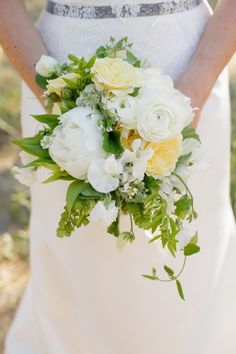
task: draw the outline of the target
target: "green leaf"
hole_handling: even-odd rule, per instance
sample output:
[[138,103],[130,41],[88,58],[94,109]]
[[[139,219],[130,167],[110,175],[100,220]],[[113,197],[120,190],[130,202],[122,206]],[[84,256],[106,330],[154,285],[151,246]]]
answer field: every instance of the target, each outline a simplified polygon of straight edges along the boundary
[[62,78],[70,88],[75,89],[77,89],[77,83],[73,82],[73,81],[66,78]]
[[166,265],[163,266],[165,267],[163,267],[167,274],[172,278],[174,274],[174,273],[173,269],[172,269]]
[[100,199],[105,197],[105,194],[97,191],[89,184],[87,182],[86,185],[84,189],[82,190],[81,195],[82,195],[87,198]]
[[179,280],[177,278],[176,280],[176,284],[179,295],[182,300],[185,300],[183,291],[182,286]]
[[141,87],[135,87],[133,92],[129,94],[129,95],[133,97],[137,97],[139,93]]
[[113,154],[118,155],[124,151],[123,147],[122,147],[120,139],[121,135],[122,134],[118,131],[114,130],[109,132],[105,131],[103,134],[103,149],[107,152]]
[[161,235],[157,235],[153,237],[147,242],[151,243],[159,239],[160,237],[161,239]]
[[80,60],[80,59],[72,54],[68,54],[68,58],[75,64],[79,64]]
[[142,274],[142,276],[148,279],[153,280],[157,280],[159,279],[155,276],[144,274]]
[[42,123],[46,124],[53,129],[59,124],[59,120],[58,119],[59,115],[53,114],[42,114],[40,115],[31,115],[33,118]]
[[48,150],[42,148],[40,142],[42,138],[42,136],[41,135],[37,135],[33,137],[29,137],[16,140],[12,140],[12,143],[18,146],[23,150],[27,152],[32,155],[37,156],[41,158],[46,158],[50,159],[50,154],[49,156]]
[[46,89],[48,82],[48,78],[46,78],[40,75],[41,74],[36,74],[35,76],[35,80],[38,86],[43,89]]
[[192,205],[192,200],[187,194],[183,196],[179,199],[179,200],[175,202],[175,208],[176,206],[175,214],[181,218],[184,219],[188,213],[191,209]]
[[77,181],[72,182],[68,188],[67,191],[66,198],[67,208],[69,213],[70,213],[73,207],[76,200],[79,195],[87,186],[87,185],[84,181],[80,180],[75,180]]
[[136,56],[128,50],[126,52],[127,61],[131,64],[137,67],[139,67],[141,63],[140,60],[138,60]]
[[182,132],[183,139],[193,138],[199,141],[200,142],[201,142],[198,134],[197,134],[195,129],[190,125],[186,127],[185,127]]
[[200,247],[198,245],[191,243],[190,243],[184,247],[184,255],[186,256],[190,256],[194,254],[199,252],[200,251]]
[[87,61],[86,68],[88,69],[92,68],[96,60],[96,56],[94,56],[96,55],[92,56],[88,62]]
[[119,217],[118,215],[117,219],[110,224],[107,229],[107,232],[115,236],[116,237],[118,237],[120,233],[119,230]]
[[59,167],[53,160],[49,159],[39,158],[23,166],[22,168],[37,167],[44,167],[50,169],[54,171],[57,171],[61,169]]

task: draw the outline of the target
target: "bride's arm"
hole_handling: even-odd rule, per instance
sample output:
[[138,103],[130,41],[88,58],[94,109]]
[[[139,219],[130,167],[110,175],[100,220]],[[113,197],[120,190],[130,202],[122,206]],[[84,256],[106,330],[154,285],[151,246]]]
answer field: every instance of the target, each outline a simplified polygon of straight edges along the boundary
[[235,51],[236,49],[236,0],[219,0],[214,14],[209,21],[197,48],[192,57],[185,71],[176,83],[176,87],[181,90],[192,99],[193,106],[197,106],[200,110],[195,119],[195,127],[199,118],[199,114],[205,103],[217,78]]
[[34,77],[35,77],[35,65],[42,54],[46,54],[47,51],[37,31],[30,20],[23,0],[2,0],[0,3],[1,8],[0,13],[0,43],[9,59],[16,69],[38,98],[40,101],[42,92],[40,88],[36,85]]

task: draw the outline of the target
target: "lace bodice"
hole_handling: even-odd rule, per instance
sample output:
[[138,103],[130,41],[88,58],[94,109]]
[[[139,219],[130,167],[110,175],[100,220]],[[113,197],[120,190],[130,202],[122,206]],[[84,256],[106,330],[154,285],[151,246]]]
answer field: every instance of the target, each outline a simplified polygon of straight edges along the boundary
[[[66,60],[69,53],[87,56],[93,55],[96,48],[101,45],[108,42],[109,36],[119,39],[127,35],[129,39],[133,44],[133,51],[142,61],[147,59],[150,64],[159,66],[166,73],[175,78],[181,73],[191,56],[204,29],[210,15],[209,10],[204,1],[202,4],[197,6],[189,11],[168,15],[141,17],[130,16],[113,18],[97,19],[87,17],[78,18],[58,16],[44,11],[37,25],[50,54],[62,61]],[[68,4],[83,4],[90,2],[92,6],[103,4],[110,5],[118,13],[123,4],[135,4],[130,10],[135,11],[137,5],[144,2],[144,0],[55,0],[59,3]],[[149,3],[153,0],[146,0]]]

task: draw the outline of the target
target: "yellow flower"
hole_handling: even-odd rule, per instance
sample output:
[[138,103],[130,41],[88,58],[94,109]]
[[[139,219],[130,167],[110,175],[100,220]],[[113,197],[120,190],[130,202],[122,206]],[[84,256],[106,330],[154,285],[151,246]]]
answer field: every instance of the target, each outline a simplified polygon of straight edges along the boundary
[[148,143],[145,148],[152,148],[154,152],[152,157],[147,163],[147,168],[146,173],[154,177],[162,176],[166,176],[170,174],[175,168],[176,164],[181,152],[182,134],[174,137],[157,143]]
[[[138,134],[137,130],[129,130],[127,136],[123,135],[123,137],[121,134],[121,142],[123,147],[129,150],[132,150],[132,144],[135,139],[141,139],[139,134]],[[119,130],[121,130],[120,128]]]
[[127,93],[132,92],[134,87],[138,84],[138,78],[136,69],[132,65],[125,61],[121,58],[109,58],[105,58],[97,59],[94,66],[92,70],[94,74],[93,79],[92,79],[95,84],[97,89],[102,90],[104,89],[110,91],[115,94],[120,94],[120,91]]
[[63,88],[67,86],[66,81],[65,83],[64,78],[68,79],[73,82],[76,83],[78,78],[79,78],[79,74],[73,73],[69,73],[64,75],[63,75],[55,79],[49,80],[48,81],[47,89],[46,94],[48,95],[52,93],[56,93],[59,97],[61,96],[61,92]]

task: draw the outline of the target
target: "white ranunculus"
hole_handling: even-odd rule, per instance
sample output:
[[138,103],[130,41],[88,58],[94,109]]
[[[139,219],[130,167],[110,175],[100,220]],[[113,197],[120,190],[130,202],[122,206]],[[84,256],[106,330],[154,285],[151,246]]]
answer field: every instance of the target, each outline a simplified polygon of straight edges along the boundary
[[88,180],[95,190],[102,193],[108,193],[116,189],[119,185],[119,175],[123,172],[123,168],[122,164],[112,155],[105,159],[101,159],[93,160],[90,164],[88,170],[88,177],[87,175]]
[[35,67],[36,72],[42,76],[45,77],[49,77],[56,73],[59,66],[59,63],[54,58],[50,56],[42,55],[40,59],[37,63]]
[[141,137],[146,140],[152,142],[157,142],[171,138],[180,134],[184,127],[190,123],[193,117],[193,111],[190,103],[190,99],[177,90],[173,89],[163,89],[160,87],[155,89],[149,88],[145,88],[142,90],[141,97],[139,102],[137,120],[137,129]]
[[181,250],[187,245],[188,245],[193,236],[189,229],[182,229],[176,236],[176,240],[178,240],[177,247],[177,249]]
[[162,74],[161,70],[155,67],[151,67],[145,69],[141,68],[137,69],[139,74],[139,80],[141,84],[141,87],[145,88],[146,87],[151,88],[154,90],[155,88],[168,89],[172,89],[173,87],[173,82],[170,76],[164,75]]
[[111,100],[107,100],[106,104],[107,108],[113,112],[118,114],[121,126],[127,129],[136,129],[137,123],[136,124],[137,109],[138,101],[136,97],[133,97],[129,95],[122,98],[112,98]]
[[94,159],[99,159],[103,158],[107,155],[102,148],[102,131],[97,127],[97,122],[101,117],[99,111],[93,111],[87,107],[77,107],[62,115],[60,118],[61,124],[54,129],[49,141],[48,140],[49,148],[49,153],[51,157],[60,167],[68,172],[72,176],[79,179],[83,179],[87,178],[87,173],[90,162]]
[[113,201],[109,204],[107,208],[106,208],[102,202],[103,201],[98,201],[94,208],[92,210],[89,217],[89,221],[95,222],[100,221],[106,226],[109,226],[112,222],[116,220],[118,213],[118,209],[116,206],[114,201]]

